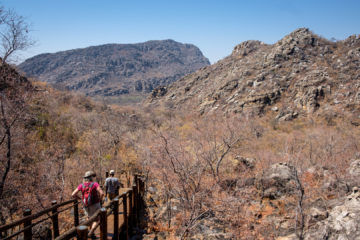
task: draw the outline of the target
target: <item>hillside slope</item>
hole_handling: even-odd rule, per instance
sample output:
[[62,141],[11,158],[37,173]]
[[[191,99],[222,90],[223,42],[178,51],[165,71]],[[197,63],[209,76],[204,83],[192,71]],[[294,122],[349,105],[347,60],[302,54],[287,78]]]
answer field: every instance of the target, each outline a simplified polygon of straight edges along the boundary
[[[90,98],[69,92],[64,92],[56,90],[42,82],[33,82],[20,74],[11,66],[2,62],[0,57],[0,180],[0,225],[6,224],[22,216],[23,209],[30,208],[33,212],[38,212],[51,205],[51,201],[56,200],[60,202],[70,198],[73,190],[82,180],[83,172],[90,169],[98,173],[97,181],[102,184],[105,169],[121,169],[125,171],[130,171],[137,166],[135,156],[130,159],[124,157],[128,151],[134,151],[130,143],[129,134],[132,141],[137,142],[134,132],[143,129],[144,124],[130,107],[110,106],[90,100]],[[47,224],[34,227],[34,238],[40,234],[51,232]],[[63,220],[59,222],[59,229],[66,230],[70,226]],[[0,238],[3,239],[5,233],[1,232]],[[106,161],[98,160],[106,156]],[[49,239],[46,234],[42,239]],[[27,186],[23,187],[25,181]]]
[[20,69],[25,72],[27,76],[37,78],[42,81],[53,84],[58,87],[81,92],[89,96],[97,96],[106,97],[117,96],[136,93],[138,94],[151,92],[155,88],[160,85],[166,85],[177,80],[185,75],[195,71],[202,67],[209,65],[208,59],[204,57],[200,50],[195,45],[178,43],[172,40],[164,40],[162,41],[149,41],[144,43],[132,44],[110,44],[66,51],[50,54],[42,54],[31,58],[19,65]]
[[153,105],[164,105],[174,108],[187,109],[194,109],[201,113],[220,111],[228,113],[250,112],[261,114],[271,109],[278,112],[277,118],[291,119],[301,114],[306,115],[310,113],[333,110],[345,108],[351,112],[358,113],[358,104],[360,100],[360,67],[360,37],[355,35],[343,41],[331,42],[312,33],[309,29],[302,28],[296,30],[273,45],[268,45],[258,41],[246,41],[236,46],[231,55],[216,63],[181,79],[167,88],[155,89],[146,103]]

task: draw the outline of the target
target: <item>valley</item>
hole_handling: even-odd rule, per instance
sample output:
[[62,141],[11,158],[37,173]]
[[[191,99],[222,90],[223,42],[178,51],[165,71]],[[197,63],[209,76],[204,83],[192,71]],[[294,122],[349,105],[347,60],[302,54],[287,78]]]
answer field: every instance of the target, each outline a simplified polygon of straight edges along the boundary
[[[82,180],[83,172],[91,170],[97,173],[97,181],[103,185],[106,170],[114,169],[125,179],[137,173],[142,173],[146,185],[144,199],[147,209],[144,230],[134,233],[145,239],[271,239],[283,240],[304,239],[360,239],[359,216],[360,197],[358,187],[360,183],[360,114],[359,110],[360,74],[360,36],[355,34],[341,41],[331,41],[319,36],[306,28],[298,28],[272,45],[255,40],[246,41],[235,46],[231,54],[213,65],[193,46],[181,45],[182,51],[195,52],[181,74],[167,75],[178,63],[162,50],[157,56],[167,58],[169,65],[158,62],[158,67],[146,73],[135,66],[132,79],[119,83],[115,78],[123,63],[117,65],[111,75],[101,73],[106,64],[97,62],[98,57],[115,60],[115,55],[108,55],[106,49],[116,46],[103,46],[104,52],[92,47],[93,57],[82,55],[81,59],[90,59],[89,69],[96,69],[94,76],[80,75],[81,66],[75,64],[79,57],[72,56],[73,51],[34,57],[16,68],[2,61],[0,68],[1,115],[0,148],[2,159],[0,203],[1,209],[0,221],[4,224],[18,218],[26,207],[38,212],[54,200],[60,202],[69,199],[72,191]],[[128,90],[132,100],[127,100],[127,106],[116,104],[119,100],[95,101],[111,93],[124,96],[123,88]],[[63,76],[59,69],[67,66],[72,72]],[[52,57],[57,58],[68,65],[59,66]],[[55,84],[64,84],[65,92]],[[171,46],[178,43],[171,41],[164,41]],[[149,42],[136,46],[144,48]],[[90,82],[96,75],[99,81]]]

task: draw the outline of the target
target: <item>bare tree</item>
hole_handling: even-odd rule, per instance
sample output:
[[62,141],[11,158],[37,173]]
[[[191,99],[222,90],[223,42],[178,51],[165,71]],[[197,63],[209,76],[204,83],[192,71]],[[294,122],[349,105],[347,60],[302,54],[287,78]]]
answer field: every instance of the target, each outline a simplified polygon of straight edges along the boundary
[[25,18],[19,15],[13,10],[9,10],[5,11],[1,5],[0,7],[0,36],[1,56],[3,61],[6,62],[10,56],[14,55],[14,53],[19,51],[23,51],[34,45],[36,43],[29,37],[30,25],[26,22]]
[[15,124],[19,121],[21,121],[21,117],[24,112],[25,106],[22,104],[13,105],[4,95],[6,95],[0,92],[0,119],[1,125],[0,132],[1,136],[0,143],[0,147],[4,147],[6,150],[6,156],[4,159],[0,157],[2,169],[1,173],[0,184],[0,199],[2,199],[3,195],[4,188],[6,180],[11,169],[12,159],[13,158],[12,154],[12,150],[13,140],[12,138],[13,132],[12,132],[15,127]]

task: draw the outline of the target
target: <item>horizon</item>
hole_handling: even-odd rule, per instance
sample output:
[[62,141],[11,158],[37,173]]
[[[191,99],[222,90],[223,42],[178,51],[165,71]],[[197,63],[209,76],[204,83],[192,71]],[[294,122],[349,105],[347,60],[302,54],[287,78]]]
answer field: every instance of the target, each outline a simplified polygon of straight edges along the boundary
[[26,59],[40,54],[51,53],[108,44],[132,44],[145,42],[153,40],[165,40],[170,39],[177,42],[196,45],[212,64],[231,54],[234,47],[244,41],[249,40],[258,40],[271,45],[300,27],[308,28],[316,34],[330,40],[343,40],[352,35],[360,33],[360,16],[356,13],[360,7],[360,1],[351,0],[339,1],[333,0],[327,1],[321,0],[316,2],[307,0],[300,2],[296,2],[285,0],[275,0],[270,2],[265,0],[242,1],[228,0],[226,4],[215,0],[201,0],[194,2],[187,0],[179,2],[169,2],[162,0],[149,2],[141,0],[130,2],[122,2],[110,0],[104,4],[93,0],[80,0],[76,2],[69,0],[64,0],[60,2],[51,2],[44,0],[31,1],[23,0],[7,0],[0,3],[6,8],[14,9],[18,14],[25,17],[32,27],[31,37],[38,43],[28,50],[20,53],[17,63],[20,63]]

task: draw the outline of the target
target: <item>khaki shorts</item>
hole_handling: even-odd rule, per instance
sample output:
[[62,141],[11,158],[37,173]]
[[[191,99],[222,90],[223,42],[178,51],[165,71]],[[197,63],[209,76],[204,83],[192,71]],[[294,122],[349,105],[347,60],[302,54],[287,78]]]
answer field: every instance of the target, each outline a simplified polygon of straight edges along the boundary
[[116,193],[108,193],[108,194],[110,201],[114,199],[118,194]]
[[100,202],[95,204],[94,204],[84,208],[85,212],[85,214],[89,217],[93,216],[97,210],[101,208]]

